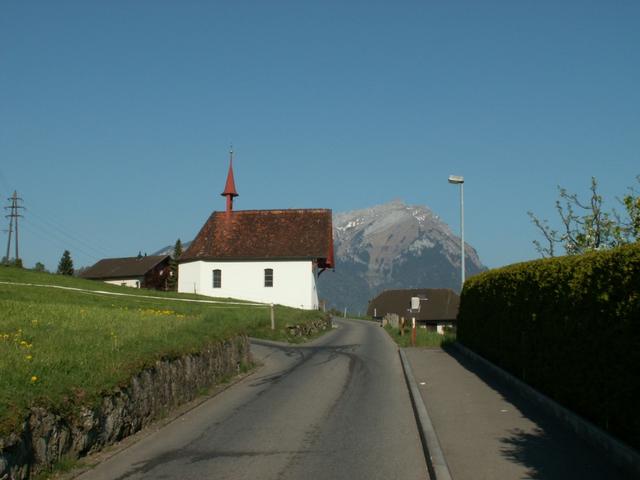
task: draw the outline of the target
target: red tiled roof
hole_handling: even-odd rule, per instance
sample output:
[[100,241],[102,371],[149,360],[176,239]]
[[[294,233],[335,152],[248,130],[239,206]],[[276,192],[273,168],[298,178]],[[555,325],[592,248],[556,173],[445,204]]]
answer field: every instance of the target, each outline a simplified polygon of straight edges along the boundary
[[160,263],[169,258],[169,255],[159,255],[155,256],[132,257],[103,259],[99,261],[91,267],[81,273],[80,276],[89,279],[109,279],[142,277],[148,272]]
[[294,210],[256,210],[221,212],[213,212],[189,247],[180,258],[181,262],[209,259],[318,259],[321,267],[333,267],[332,215],[329,209],[296,209]]

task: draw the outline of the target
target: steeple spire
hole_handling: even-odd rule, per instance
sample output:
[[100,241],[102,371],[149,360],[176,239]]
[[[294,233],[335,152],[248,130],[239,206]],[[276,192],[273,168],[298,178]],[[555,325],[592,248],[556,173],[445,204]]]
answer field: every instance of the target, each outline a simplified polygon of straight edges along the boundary
[[231,212],[233,209],[233,198],[239,195],[236,190],[233,171],[233,148],[231,145],[229,153],[230,155],[230,160],[228,173],[224,191],[220,194],[227,197],[226,204],[226,212]]

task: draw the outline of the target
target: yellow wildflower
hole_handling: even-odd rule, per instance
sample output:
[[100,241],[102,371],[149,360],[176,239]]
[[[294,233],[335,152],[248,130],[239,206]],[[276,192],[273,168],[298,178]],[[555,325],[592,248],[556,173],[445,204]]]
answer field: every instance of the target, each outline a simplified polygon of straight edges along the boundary
[[32,355],[27,355],[26,354],[25,359],[30,361],[33,358]]
[[34,383],[38,380],[38,377],[34,375],[31,378],[31,382]]

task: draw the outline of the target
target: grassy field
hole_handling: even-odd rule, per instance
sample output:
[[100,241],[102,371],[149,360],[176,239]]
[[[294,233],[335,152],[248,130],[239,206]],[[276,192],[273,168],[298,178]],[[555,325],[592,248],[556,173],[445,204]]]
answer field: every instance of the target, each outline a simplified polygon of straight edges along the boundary
[[[90,290],[85,292],[38,286],[10,285],[0,283],[0,435],[16,429],[28,408],[33,405],[41,405],[63,411],[76,405],[94,402],[104,392],[127,382],[132,375],[161,358],[169,358],[201,350],[204,345],[241,333],[256,337],[293,341],[301,339],[288,338],[286,325],[311,321],[322,317],[322,312],[276,307],[276,331],[270,331],[270,309],[260,306],[190,303],[172,300],[177,298],[212,299],[208,297],[132,289],[97,282],[0,266],[0,281],[62,286]],[[97,290],[129,294],[133,296],[115,296],[98,293]],[[146,296],[162,297],[152,300]]]
[[[416,334],[416,347],[439,347],[448,343],[455,341],[456,338],[455,333],[445,333],[444,335],[422,328],[418,328]],[[411,328],[405,328],[404,335],[400,335],[399,329],[387,325],[384,328],[394,341],[402,348],[411,346]]]

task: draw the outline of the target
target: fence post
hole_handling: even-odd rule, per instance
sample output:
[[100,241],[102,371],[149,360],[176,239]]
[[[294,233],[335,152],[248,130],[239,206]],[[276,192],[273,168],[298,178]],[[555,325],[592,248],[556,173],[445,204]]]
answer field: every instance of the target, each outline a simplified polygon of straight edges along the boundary
[[275,330],[275,322],[274,305],[272,302],[270,305],[270,312],[271,326],[271,330]]

